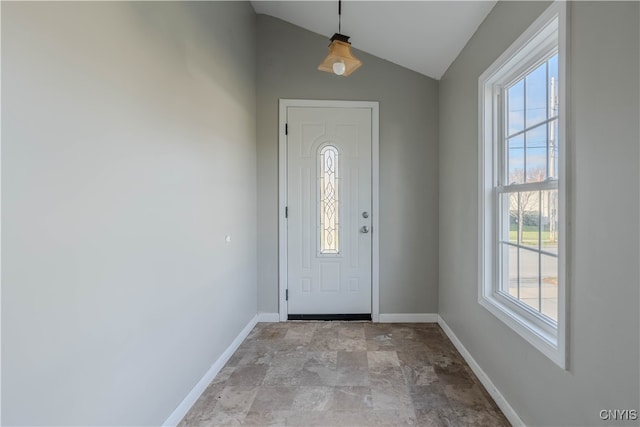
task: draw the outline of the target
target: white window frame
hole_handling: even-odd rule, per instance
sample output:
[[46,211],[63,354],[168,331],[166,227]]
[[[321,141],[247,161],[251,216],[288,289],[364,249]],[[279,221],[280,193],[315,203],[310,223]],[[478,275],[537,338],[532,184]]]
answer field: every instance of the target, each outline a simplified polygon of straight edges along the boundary
[[[567,95],[567,2],[556,1],[479,77],[479,258],[479,303],[523,338],[563,369],[567,369],[567,355],[566,344],[567,316],[566,301],[567,291],[566,258],[567,228]],[[500,184],[499,175],[502,171],[500,150],[502,146],[503,113],[500,109],[499,95],[507,84],[526,74],[548,54],[556,45],[558,54],[559,100],[558,123],[559,128],[558,181],[558,318],[555,324],[525,305],[504,297],[500,292],[500,272],[498,192],[495,188]],[[537,190],[543,183],[533,186]]]

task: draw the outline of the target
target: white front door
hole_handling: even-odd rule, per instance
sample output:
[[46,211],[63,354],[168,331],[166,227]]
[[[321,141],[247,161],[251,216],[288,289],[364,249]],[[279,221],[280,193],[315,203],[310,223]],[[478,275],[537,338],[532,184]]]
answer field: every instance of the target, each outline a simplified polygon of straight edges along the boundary
[[291,107],[287,108],[287,259],[288,315],[372,314],[372,150],[372,110],[368,108]]

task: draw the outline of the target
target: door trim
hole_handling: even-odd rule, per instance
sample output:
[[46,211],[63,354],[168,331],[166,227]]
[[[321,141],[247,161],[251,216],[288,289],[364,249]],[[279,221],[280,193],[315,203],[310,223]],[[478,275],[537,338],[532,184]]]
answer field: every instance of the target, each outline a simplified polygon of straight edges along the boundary
[[279,142],[278,165],[278,188],[279,266],[278,278],[279,286],[279,315],[280,321],[286,321],[288,317],[288,304],[286,299],[288,262],[287,243],[287,229],[285,215],[285,209],[287,205],[287,140],[285,129],[288,107],[318,107],[341,108],[367,108],[371,110],[372,136],[371,144],[372,200],[372,221],[371,226],[372,238],[371,305],[373,322],[379,322],[379,175],[379,103],[374,101],[336,101],[293,99],[279,99]]

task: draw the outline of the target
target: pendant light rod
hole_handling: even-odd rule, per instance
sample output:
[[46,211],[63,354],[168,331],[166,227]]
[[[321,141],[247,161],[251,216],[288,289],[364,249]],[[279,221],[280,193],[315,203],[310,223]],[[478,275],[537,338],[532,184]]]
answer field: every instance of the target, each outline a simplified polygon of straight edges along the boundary
[[339,25],[339,29],[338,33],[341,33],[341,4],[342,0],[338,0],[338,7]]

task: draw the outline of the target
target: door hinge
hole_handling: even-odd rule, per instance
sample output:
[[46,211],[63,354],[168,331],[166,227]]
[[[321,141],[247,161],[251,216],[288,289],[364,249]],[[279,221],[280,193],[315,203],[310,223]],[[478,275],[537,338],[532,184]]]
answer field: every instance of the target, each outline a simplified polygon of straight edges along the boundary
[[285,207],[285,218],[288,218],[288,207]]
[[288,293],[288,289],[286,289],[285,294],[285,300],[288,301],[289,297]]
[[285,124],[285,135],[288,135],[288,124]]

